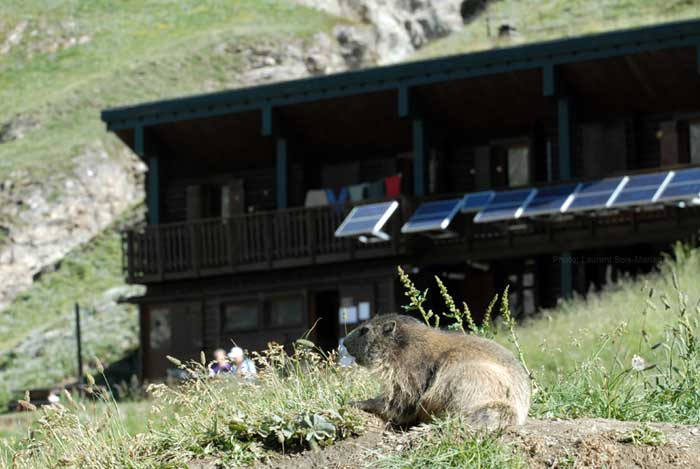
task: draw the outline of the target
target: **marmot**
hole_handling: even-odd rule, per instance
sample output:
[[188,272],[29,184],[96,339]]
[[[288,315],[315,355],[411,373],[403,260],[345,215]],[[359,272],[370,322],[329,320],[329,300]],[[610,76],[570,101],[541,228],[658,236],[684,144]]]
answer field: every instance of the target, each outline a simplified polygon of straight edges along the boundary
[[529,376],[522,365],[510,351],[493,341],[476,336],[434,329],[409,316],[394,314],[376,316],[357,327],[344,339],[344,345],[358,363],[376,372],[382,384],[382,394],[376,398],[354,403],[360,409],[373,413],[397,426],[408,426],[429,421],[432,416],[446,412],[464,414],[472,425],[491,429],[524,423],[528,414],[531,393]]

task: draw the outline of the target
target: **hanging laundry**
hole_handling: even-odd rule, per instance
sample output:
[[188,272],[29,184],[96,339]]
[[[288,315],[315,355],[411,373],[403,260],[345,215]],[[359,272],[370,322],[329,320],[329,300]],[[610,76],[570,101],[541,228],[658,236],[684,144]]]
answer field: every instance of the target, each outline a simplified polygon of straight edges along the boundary
[[355,202],[360,201],[367,198],[368,190],[370,185],[367,183],[363,183],[361,184],[353,185],[348,187],[349,195],[351,201]]
[[347,187],[342,187],[336,198],[335,192],[331,189],[326,189],[326,193],[328,202],[328,204],[333,205],[344,205],[348,200],[348,196],[349,196]]
[[379,199],[384,198],[386,193],[385,188],[385,182],[382,178],[382,180],[375,181],[369,184],[367,195],[368,199]]
[[396,197],[400,196],[401,192],[401,175],[396,175],[385,178],[384,182],[385,186],[386,196],[389,197]]
[[329,204],[326,190],[310,190],[306,192],[305,203],[305,207],[312,207],[325,206]]

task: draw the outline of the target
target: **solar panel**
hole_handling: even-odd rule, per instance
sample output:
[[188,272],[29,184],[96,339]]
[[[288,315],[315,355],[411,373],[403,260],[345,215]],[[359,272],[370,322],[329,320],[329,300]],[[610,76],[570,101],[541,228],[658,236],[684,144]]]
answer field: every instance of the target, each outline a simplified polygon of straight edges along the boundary
[[486,207],[493,197],[495,193],[494,191],[484,191],[482,192],[470,193],[465,195],[463,199],[461,210],[462,213],[468,213],[477,212],[481,210]]
[[667,183],[665,187],[662,187],[655,201],[663,202],[692,199],[700,197],[700,168],[694,168],[692,169],[682,170],[674,172],[673,176]]
[[358,237],[361,241],[366,242],[390,239],[389,235],[381,231],[384,226],[390,217],[398,207],[398,201],[385,202],[354,207],[335,232],[335,237]]
[[527,205],[522,214],[523,217],[542,215],[551,215],[561,213],[562,209],[569,200],[573,198],[573,193],[580,186],[577,184],[565,184],[537,189],[537,193]]
[[445,230],[459,211],[462,205],[463,199],[451,199],[428,202],[420,205],[408,222],[401,228],[401,233],[410,233]]
[[627,206],[651,204],[655,199],[655,197],[666,180],[673,176],[670,172],[663,172],[657,173],[629,176],[625,178],[626,182],[622,188],[608,204],[609,207],[623,207]]
[[622,177],[616,177],[590,182],[580,184],[573,194],[573,198],[569,199],[562,208],[562,212],[568,213],[587,210],[592,210],[606,208],[608,203],[621,188],[626,179]]
[[509,220],[517,218],[521,215],[523,208],[535,195],[537,191],[534,189],[523,189],[511,191],[495,193],[489,204],[476,215],[474,219],[474,223],[480,223]]

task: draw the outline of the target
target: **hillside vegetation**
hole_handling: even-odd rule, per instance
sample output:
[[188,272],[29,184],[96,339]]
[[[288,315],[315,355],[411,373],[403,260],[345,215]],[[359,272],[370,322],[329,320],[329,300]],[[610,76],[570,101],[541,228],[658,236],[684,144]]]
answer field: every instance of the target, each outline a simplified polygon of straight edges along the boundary
[[[105,392],[95,390],[103,404],[74,401],[66,394],[63,404],[39,411],[33,440],[12,440],[6,453],[25,468],[62,460],[66,467],[80,467],[90,461],[97,467],[124,467],[138,462],[140,467],[157,467],[200,460],[234,466],[304,449],[325,447],[368,431],[373,421],[347,405],[351,400],[373,396],[378,391],[373,377],[357,367],[337,367],[334,357],[316,351],[310,342],[299,339],[294,356],[289,357],[276,345],[257,358],[261,371],[257,384],[224,379],[207,379],[202,363],[183,364],[173,357],[173,363],[189,371],[194,379],[182,387],[151,386],[152,399],[143,405],[152,407],[147,425],[126,422],[117,403]],[[477,326],[470,323],[468,312],[456,308],[445,291],[434,287],[428,293],[445,297],[445,311],[424,312],[427,322],[432,325],[437,317],[457,319],[453,329],[495,338],[510,346],[533,371],[535,394],[530,416],[537,419],[560,418],[598,418],[700,425],[700,305],[696,280],[700,272],[700,251],[678,245],[674,257],[663,262],[656,273],[635,280],[624,279],[608,287],[606,293],[586,299],[576,298],[521,327],[511,321],[507,302],[501,300],[491,312],[497,322]],[[446,417],[424,435],[421,429],[393,437],[404,441],[355,456],[354,463],[387,468],[410,467],[524,467],[528,454],[493,434],[473,433],[457,417]],[[666,434],[656,426],[629,426],[615,441],[633,445],[664,446]],[[422,295],[405,276],[409,309],[420,309]],[[559,454],[557,461],[575,463],[576,455]],[[410,444],[410,453],[402,452],[403,444]],[[551,352],[539,352],[543,342]],[[559,357],[551,366],[551,355]]]
[[108,138],[98,114],[103,108],[236,86],[243,59],[240,50],[267,42],[282,45],[289,37],[304,38],[331,27],[334,20],[319,12],[298,6],[287,0],[161,0],[156,2],[101,0],[5,0],[0,7],[0,38],[7,36],[7,52],[0,56],[0,126],[20,117],[30,122],[23,138],[0,144],[0,180],[4,180],[8,172],[25,169],[31,171],[34,178],[46,171],[53,172],[70,163],[78,148],[97,139]]
[[[619,29],[623,29],[674,21],[692,19],[700,17],[700,3],[695,0],[595,0],[591,1],[579,0],[499,0],[487,3],[485,8],[468,23],[461,31],[429,44],[414,55],[415,60],[481,50],[583,35]],[[501,27],[508,30],[499,35]]]

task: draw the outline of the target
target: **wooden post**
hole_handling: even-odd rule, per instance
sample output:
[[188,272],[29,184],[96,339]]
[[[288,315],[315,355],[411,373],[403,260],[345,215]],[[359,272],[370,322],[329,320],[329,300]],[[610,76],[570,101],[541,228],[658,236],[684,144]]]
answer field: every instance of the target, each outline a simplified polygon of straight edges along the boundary
[[559,146],[559,178],[564,180],[572,178],[571,144],[570,115],[570,101],[568,97],[558,97],[558,124]]
[[419,118],[414,118],[412,123],[413,145],[413,161],[414,183],[414,195],[417,197],[421,197],[425,196],[426,190],[426,185],[425,181],[426,175],[425,167],[426,157],[426,145],[425,124],[423,120]]
[[288,156],[287,139],[278,136],[276,139],[276,201],[277,209],[286,209],[288,206]]
[[273,212],[269,212],[265,214],[263,219],[264,225],[263,224],[264,236],[265,254],[268,267],[272,267],[274,245],[273,240],[273,235],[272,220]]
[[317,250],[316,235],[316,220],[320,212],[316,209],[306,209],[306,226],[307,246],[308,254],[311,258],[311,263],[315,265],[316,259]]
[[162,239],[162,231],[159,227],[155,227],[156,242],[156,246],[157,264],[159,280],[163,280],[164,276],[164,265],[165,259],[163,246]]
[[188,225],[190,240],[191,258],[192,268],[196,277],[200,275],[200,267],[201,263],[200,256],[200,247],[196,227],[194,222],[189,222]]
[[573,260],[571,251],[566,251],[561,254],[560,263],[561,293],[561,297],[566,299],[571,298],[573,290],[573,275],[572,262]]
[[238,264],[239,258],[239,253],[240,247],[239,243],[238,238],[237,226],[234,221],[237,218],[229,218],[226,220],[228,224],[228,235],[229,265],[231,270],[235,271]]
[[77,378],[78,386],[82,385],[83,379],[83,372],[82,349],[81,333],[80,316],[80,308],[78,303],[75,303],[74,307],[75,311],[76,344],[77,344],[76,351],[77,349]]

